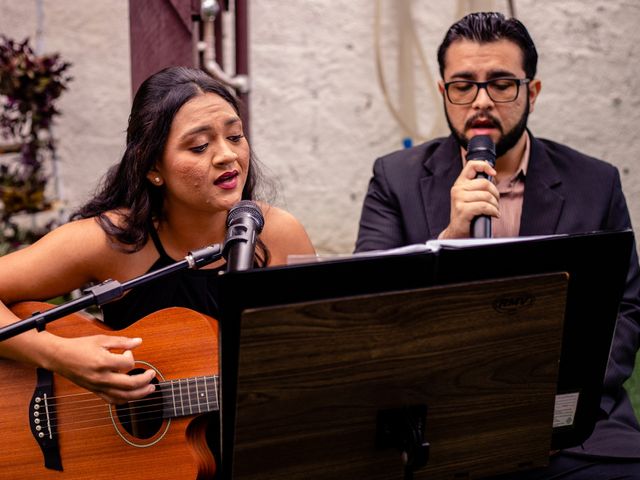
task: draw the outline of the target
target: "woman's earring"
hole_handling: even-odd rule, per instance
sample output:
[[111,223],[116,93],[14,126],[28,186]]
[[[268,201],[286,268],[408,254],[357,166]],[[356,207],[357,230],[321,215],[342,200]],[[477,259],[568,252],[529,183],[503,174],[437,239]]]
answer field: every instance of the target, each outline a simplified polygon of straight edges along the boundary
[[157,184],[160,184],[161,180],[159,176],[157,176],[154,178],[154,182]]

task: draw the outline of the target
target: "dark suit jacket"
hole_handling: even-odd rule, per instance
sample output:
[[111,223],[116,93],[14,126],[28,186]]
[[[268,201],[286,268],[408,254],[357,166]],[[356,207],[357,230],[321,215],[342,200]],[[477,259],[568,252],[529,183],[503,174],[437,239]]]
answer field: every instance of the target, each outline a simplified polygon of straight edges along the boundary
[[[460,148],[454,138],[450,136],[378,158],[374,165],[374,171],[362,209],[356,251],[385,249],[423,242],[436,238],[449,223],[450,209],[450,190],[462,169]],[[631,224],[617,169],[609,164],[548,140],[536,139],[531,135],[530,160],[526,177],[520,229],[520,235],[564,234],[627,229]],[[605,381],[605,394],[601,402],[602,420],[597,423],[595,431],[583,446],[571,449],[572,452],[603,456],[640,458],[640,429],[622,384],[631,375],[640,341],[640,271],[635,247],[632,254],[625,294],[621,306]]]

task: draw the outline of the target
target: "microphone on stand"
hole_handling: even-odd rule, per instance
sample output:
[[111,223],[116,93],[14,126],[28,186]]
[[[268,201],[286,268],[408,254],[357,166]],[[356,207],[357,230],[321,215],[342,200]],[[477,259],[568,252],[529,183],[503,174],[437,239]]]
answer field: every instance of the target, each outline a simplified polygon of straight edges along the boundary
[[[482,160],[486,161],[493,167],[495,167],[496,157],[495,146],[490,136],[486,135],[478,135],[471,138],[468,144],[466,160]],[[492,238],[491,221],[491,216],[481,215],[472,219],[470,233],[472,238]],[[491,177],[482,172],[478,172],[475,178],[484,178],[491,181]]]
[[264,225],[264,219],[261,210],[254,202],[248,200],[244,200],[239,202],[230,209],[226,220],[227,232],[224,243],[223,251],[223,255],[227,262],[226,272],[246,270],[253,267],[255,250],[255,244],[258,236],[261,232]]

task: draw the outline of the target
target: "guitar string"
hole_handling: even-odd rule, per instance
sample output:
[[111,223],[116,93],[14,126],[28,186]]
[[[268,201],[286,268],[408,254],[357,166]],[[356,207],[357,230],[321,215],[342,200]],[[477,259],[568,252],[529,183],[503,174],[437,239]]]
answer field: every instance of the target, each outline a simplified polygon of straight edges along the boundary
[[[66,433],[94,428],[101,428],[106,426],[113,427],[112,418],[109,414],[109,416],[97,417],[92,419],[80,420],[66,420],[64,424],[64,428],[57,428],[60,426],[56,423],[51,421],[51,428],[56,430],[54,434]],[[195,415],[200,414],[218,411],[217,404],[203,411],[195,412],[189,412],[178,416],[178,417]],[[125,426],[126,425],[137,423],[145,423],[143,422],[137,422],[134,420],[124,420],[120,417],[118,417],[118,424]],[[145,421],[152,421],[166,418],[162,415],[154,415],[146,417]],[[165,410],[153,410],[147,413],[159,414]],[[78,425],[90,423],[92,422],[100,422],[86,426],[80,426]]]
[[[207,379],[213,380],[216,384],[219,376],[215,375],[161,382],[157,384],[158,390],[159,394],[164,386],[167,393],[172,385],[181,384],[186,389],[186,393],[180,394],[179,401],[173,393],[170,398],[166,396],[160,396],[161,403],[149,403],[148,397],[131,401],[119,408],[120,415],[136,415],[135,410],[139,410],[144,414],[153,414],[165,411],[166,407],[180,412],[179,416],[184,416],[218,410],[218,400],[215,395],[216,385],[207,386],[204,392],[207,396],[204,405],[206,411],[202,412],[203,404],[201,397],[192,398],[197,391],[200,380],[205,387]],[[68,402],[64,402],[65,406],[82,403],[91,402],[95,404],[74,409],[74,413],[80,410],[93,410],[97,408],[99,413],[103,412],[105,407],[109,408],[108,404],[90,392],[75,394],[53,397],[49,397],[54,407],[63,402],[54,402],[53,400],[72,397],[87,396],[92,395],[92,399]],[[105,419],[109,421],[102,425],[96,425],[87,427],[65,428],[59,430],[66,432],[89,428],[94,428],[112,425],[111,420],[111,414],[107,417],[98,417],[81,420],[77,420],[73,416],[71,420],[65,420],[65,426]],[[51,414],[50,421],[52,428],[58,428],[57,415]],[[162,406],[162,410],[149,410],[149,408]],[[151,416],[149,420],[164,418],[161,416]],[[120,420],[121,424],[125,425],[131,422]],[[196,386],[196,392],[191,391],[192,386]],[[209,400],[209,394],[211,394],[211,400]]]
[[[63,434],[80,431],[108,427],[113,429],[113,424],[110,416],[95,419],[99,421],[102,420],[106,420],[106,422],[96,424],[87,426],[80,427],[76,426],[82,422],[75,422],[70,425],[77,425],[71,428],[60,428],[53,432],[53,435],[56,436]],[[133,424],[133,421],[123,421],[119,420],[118,423],[120,425],[126,425]],[[204,412],[199,412],[203,414],[218,411],[217,407],[216,409],[209,410]],[[150,419],[155,420],[165,418],[161,416],[157,416]],[[189,416],[198,414],[197,412],[187,415],[182,416]],[[52,426],[53,429],[56,426]]]
[[[154,385],[160,387],[169,385],[169,387],[173,381],[174,384],[178,382],[189,382],[193,381],[194,383],[201,379],[205,382],[212,380],[217,383],[219,379],[218,380],[218,375],[204,375],[200,377],[180,378],[182,379],[168,380],[163,382],[159,382]],[[53,400],[64,399],[74,397],[96,397],[96,394],[88,391],[85,392],[75,393],[71,393],[67,395],[57,395],[49,397],[48,396],[49,400]],[[79,400],[78,403],[89,400]],[[104,401],[99,398],[91,398],[94,399]],[[153,396],[153,393],[149,394]],[[131,400],[135,402],[137,400]]]
[[[202,400],[197,397],[194,398],[194,393],[197,394],[199,385],[206,388],[203,389],[202,393],[208,396],[209,393],[215,393],[216,387],[211,381],[217,382],[218,376],[204,376],[187,379],[176,380],[164,382],[158,382],[157,387],[156,394],[162,394],[163,391],[168,393],[172,386],[175,388],[183,387],[187,392],[180,394],[180,402],[186,404],[192,401],[199,404]],[[64,402],[64,406],[71,406],[84,403],[89,404],[82,407],[76,407],[75,411],[94,409],[96,405],[100,407],[105,405],[105,401],[90,392],[83,392],[85,393],[48,397],[54,407],[58,404],[62,404],[61,399],[65,400],[72,397],[87,396],[92,398]],[[128,402],[127,405],[138,404],[143,404],[143,406],[156,406],[160,404],[154,404],[149,402],[149,396]],[[176,397],[175,392],[171,394],[175,404]],[[206,385],[208,379],[212,385]],[[191,390],[195,386],[195,393]],[[160,397],[159,400],[167,397]],[[134,409],[139,407],[133,406]],[[153,392],[150,396],[154,395]]]
[[[64,420],[64,428],[58,428],[60,425],[56,422],[57,416],[52,414],[50,424],[52,429],[55,429],[54,434],[65,433],[93,428],[101,428],[107,426],[113,426],[111,413],[107,416],[97,417],[89,419],[80,420],[73,418]],[[182,413],[176,417],[188,416],[217,411],[220,409],[216,400],[211,406],[207,406],[204,411],[192,411],[194,410]],[[155,415],[151,416],[147,416],[146,421],[156,420],[165,418],[162,414],[156,415],[154,414],[162,413],[166,410],[164,408],[160,410],[149,410],[144,413]],[[136,423],[135,420],[124,420],[118,415],[118,424],[125,425]],[[92,425],[80,427],[78,425],[90,422],[100,422],[106,420],[104,423],[99,423]],[[165,404],[157,404],[156,406],[162,405],[163,407],[172,405],[171,401]],[[101,412],[105,411],[107,404],[101,405]],[[172,414],[170,417],[175,418]]]
[[[162,396],[158,398],[159,402],[152,402],[145,398],[128,402],[120,406],[115,407],[117,411],[124,415],[134,415],[155,412],[149,408],[160,407],[170,407],[177,411],[183,411],[187,410],[193,413],[196,409],[209,408],[209,404],[218,405],[218,400],[216,396],[214,386],[201,393],[207,395],[206,400],[201,397],[194,397],[193,392],[189,392],[178,397],[174,395],[168,396]],[[82,407],[73,409],[72,412],[76,414],[85,415],[94,411],[101,412],[105,407],[110,409],[110,405],[100,399],[96,398],[92,405],[86,405]],[[75,402],[50,402],[52,409],[57,409],[58,405],[63,405],[67,408],[81,402]],[[49,418],[51,419],[55,418],[55,414],[51,414]]]
[[[210,393],[212,398],[208,401],[201,398],[193,398],[189,399],[179,398],[165,399],[159,398],[160,402],[145,402],[144,399],[129,402],[125,405],[115,408],[121,415],[140,415],[155,412],[159,410],[149,410],[158,407],[169,407],[180,412],[187,411],[191,414],[196,413],[203,408],[210,408],[209,404],[217,405],[217,400],[214,396],[214,389],[211,387],[207,393]],[[77,415],[86,415],[95,412],[101,413],[104,408],[111,408],[108,404],[101,401],[93,405],[73,409],[73,413]],[[63,403],[50,402],[53,408],[56,408]],[[56,414],[50,414],[49,419],[56,419]],[[73,404],[64,401],[64,406],[68,407]]]

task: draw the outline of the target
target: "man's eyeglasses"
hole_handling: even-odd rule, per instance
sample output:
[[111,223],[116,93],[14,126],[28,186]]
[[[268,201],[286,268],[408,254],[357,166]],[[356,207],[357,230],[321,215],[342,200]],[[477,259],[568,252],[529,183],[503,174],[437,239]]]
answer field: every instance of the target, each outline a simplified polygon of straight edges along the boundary
[[447,97],[452,104],[461,105],[470,104],[474,102],[480,89],[484,88],[492,101],[496,103],[506,103],[515,101],[517,99],[521,85],[528,84],[531,80],[527,78],[522,79],[512,78],[497,78],[485,82],[481,82],[466,80],[457,80],[445,83],[444,86]]

